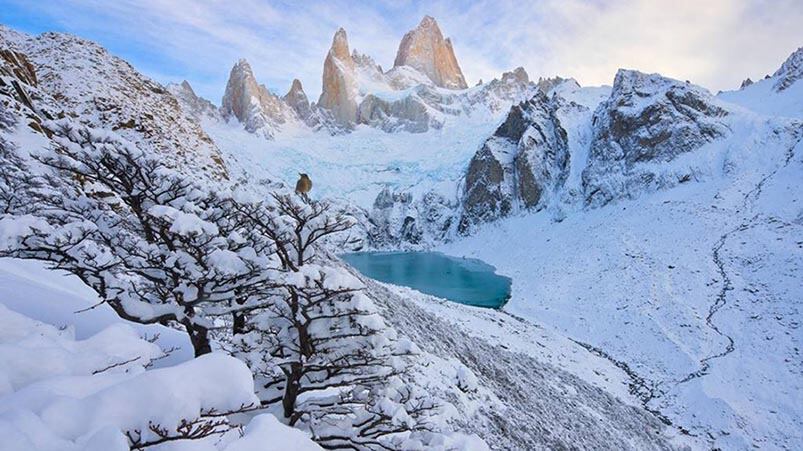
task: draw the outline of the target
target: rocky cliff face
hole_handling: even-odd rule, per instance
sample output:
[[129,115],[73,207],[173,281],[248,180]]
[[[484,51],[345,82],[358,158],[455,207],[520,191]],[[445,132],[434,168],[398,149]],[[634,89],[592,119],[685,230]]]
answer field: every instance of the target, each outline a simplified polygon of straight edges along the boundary
[[352,131],[357,124],[364,124],[390,133],[401,131],[420,133],[442,128],[450,117],[474,114],[478,112],[495,116],[509,108],[511,104],[526,99],[534,86],[523,68],[519,68],[475,89],[468,89],[448,38],[444,39],[436,21],[427,15],[417,28],[406,34],[399,48],[395,66],[386,72],[369,56],[350,49],[346,31],[341,28],[335,33],[324,63],[321,94],[317,104],[310,104],[299,83],[294,83],[287,95],[280,100],[260,88],[249,67],[234,67],[227,92],[228,103],[224,98],[223,113],[236,116],[250,131],[267,130],[270,137],[279,129],[287,117],[281,113],[282,102],[293,111],[293,115],[310,127],[325,129],[334,134]]
[[459,230],[462,234],[468,232],[472,226],[508,215],[518,209],[539,209],[543,207],[548,193],[555,190],[565,179],[568,173],[569,161],[567,134],[556,114],[560,101],[556,98],[548,98],[541,92],[537,92],[530,100],[512,107],[506,119],[475,155],[470,162],[466,173]]
[[444,38],[435,19],[429,16],[425,16],[417,27],[405,34],[400,44],[393,67],[409,66],[428,76],[436,86],[451,89],[464,89],[468,87],[458,63],[450,40]]
[[114,56],[95,43],[62,33],[45,33],[38,36],[29,36],[0,26],[0,47],[5,57],[23,64],[7,63],[18,76],[17,80],[36,88],[31,96],[32,109],[55,117],[69,115],[92,127],[112,129],[143,149],[159,153],[179,168],[213,177],[226,177],[226,171],[219,150],[197,122],[183,113],[176,98],[161,85],[137,72],[130,64]]
[[296,114],[300,119],[309,125],[312,125],[311,120],[313,115],[309,100],[304,91],[301,83],[298,79],[294,79],[290,89],[286,95],[282,99]]
[[187,114],[197,120],[207,119],[218,120],[221,118],[220,112],[216,106],[210,101],[199,96],[195,93],[188,81],[184,80],[179,84],[167,84],[166,89],[175,96],[179,103],[182,110]]
[[368,238],[372,246],[396,248],[403,247],[426,247],[445,241],[453,232],[456,225],[454,213],[457,203],[434,191],[428,191],[417,197],[412,191],[384,188],[377,197],[369,216],[371,226],[368,232]]
[[[518,68],[511,72],[505,72],[500,79],[496,79],[472,89],[453,93],[438,88],[430,82],[418,84],[406,89],[403,95],[388,96],[381,94],[366,94],[359,105],[357,122],[390,132],[402,131],[421,133],[434,129],[440,129],[452,118],[477,114],[485,114],[495,116],[508,109],[512,105],[528,98],[536,90],[523,68]],[[405,76],[405,81],[410,82],[411,78]],[[398,77],[399,71],[393,74]]]
[[349,129],[355,124],[357,113],[357,104],[356,99],[357,87],[354,62],[350,54],[346,31],[341,28],[334,35],[332,45],[325,60],[322,81],[322,92],[318,102],[318,106],[328,111],[336,124]]
[[280,129],[282,125],[297,120],[295,112],[279,97],[268,90],[265,86],[258,83],[249,64],[246,60],[242,59],[232,68],[222,101],[221,110],[224,117],[236,117],[249,132],[258,132],[270,140]]
[[788,88],[797,81],[803,78],[803,46],[791,54],[790,56],[773,75],[776,80],[772,88],[777,92],[781,92]]
[[690,179],[693,175],[692,170],[668,173],[658,169],[656,165],[668,163],[683,154],[691,152],[729,133],[723,118],[728,114],[704,88],[656,75],[621,69],[616,76],[610,98],[599,106],[593,117],[593,135],[587,166],[583,172],[583,188],[587,204],[598,206],[620,197],[630,197],[640,191],[665,187]]

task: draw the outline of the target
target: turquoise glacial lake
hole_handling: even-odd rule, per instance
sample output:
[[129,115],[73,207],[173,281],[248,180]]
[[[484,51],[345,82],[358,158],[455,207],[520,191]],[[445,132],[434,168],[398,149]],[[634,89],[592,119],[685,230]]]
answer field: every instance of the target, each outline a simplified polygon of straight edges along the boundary
[[360,252],[341,255],[341,258],[367,277],[383,282],[409,287],[425,293],[463,304],[489,308],[501,308],[509,298],[511,291],[511,279],[497,274],[494,267],[479,260],[455,257],[436,252]]

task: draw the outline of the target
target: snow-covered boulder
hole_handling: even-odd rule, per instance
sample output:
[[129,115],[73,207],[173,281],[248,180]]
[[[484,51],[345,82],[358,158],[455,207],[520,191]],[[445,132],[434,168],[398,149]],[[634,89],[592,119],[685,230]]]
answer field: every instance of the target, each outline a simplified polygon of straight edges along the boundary
[[241,362],[227,355],[213,353],[172,366],[148,370],[153,361],[163,356],[162,350],[155,344],[141,338],[130,325],[118,322],[83,340],[76,340],[72,328],[60,328],[32,319],[0,305],[0,450],[64,451],[123,451],[161,442],[180,444],[181,449],[191,451],[321,450],[305,433],[282,424],[271,414],[256,415],[245,427],[243,437],[238,432],[241,424],[232,421],[226,413],[246,409],[258,403],[250,370]]

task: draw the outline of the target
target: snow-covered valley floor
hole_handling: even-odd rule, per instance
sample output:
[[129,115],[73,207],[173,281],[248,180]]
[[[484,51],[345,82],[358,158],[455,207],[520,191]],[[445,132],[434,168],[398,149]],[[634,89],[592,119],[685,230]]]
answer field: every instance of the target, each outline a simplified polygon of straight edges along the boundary
[[557,224],[546,213],[510,218],[485,227],[473,236],[441,246],[438,250],[452,255],[480,258],[513,279],[513,295],[504,310],[604,352],[612,360],[625,363],[634,374],[644,379],[647,407],[659,411],[680,428],[718,448],[799,449],[803,444],[803,372],[801,348],[800,309],[803,302],[803,204],[803,146],[799,145],[782,155],[763,154],[764,162],[733,180],[731,176],[682,185],[674,189],[597,209],[576,211]]

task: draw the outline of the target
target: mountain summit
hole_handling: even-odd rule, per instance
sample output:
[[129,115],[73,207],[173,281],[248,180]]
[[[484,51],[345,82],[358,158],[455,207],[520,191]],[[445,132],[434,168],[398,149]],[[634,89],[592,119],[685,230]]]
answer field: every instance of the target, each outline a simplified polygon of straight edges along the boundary
[[450,39],[444,38],[435,19],[430,16],[425,16],[416,28],[406,33],[401,42],[394,63],[394,67],[405,66],[410,66],[427,75],[437,86],[450,89],[464,89],[468,87],[455,55]]
[[276,95],[272,93],[263,85],[258,83],[248,62],[244,59],[240,59],[232,68],[222,101],[221,111],[224,117],[236,117],[245,127],[250,132],[260,131],[268,138],[272,138],[281,125],[296,119],[295,112]]
[[318,105],[330,111],[337,124],[348,126],[356,120],[357,103],[355,99],[356,91],[356,84],[354,70],[354,63],[350,54],[346,31],[341,27],[334,35],[332,45],[325,60],[322,81],[322,91]]

